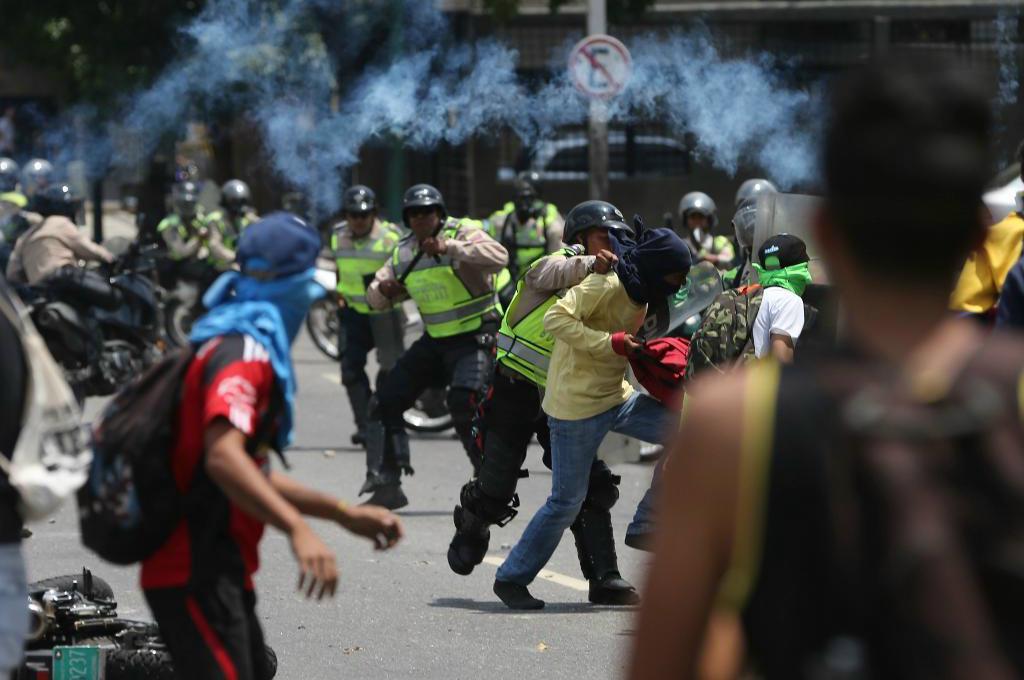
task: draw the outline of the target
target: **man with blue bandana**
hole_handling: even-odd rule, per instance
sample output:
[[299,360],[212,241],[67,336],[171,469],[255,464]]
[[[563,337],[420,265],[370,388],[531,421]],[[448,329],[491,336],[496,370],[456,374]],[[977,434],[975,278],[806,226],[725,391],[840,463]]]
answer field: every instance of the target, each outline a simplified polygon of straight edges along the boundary
[[190,680],[229,678],[260,680],[271,677],[255,607],[253,576],[258,567],[258,546],[266,522],[286,533],[300,570],[299,586],[308,597],[334,594],[338,576],[333,553],[310,528],[303,516],[332,520],[353,533],[370,539],[378,550],[390,548],[403,536],[400,520],[382,507],[366,506],[350,507],[336,498],[312,490],[270,468],[270,448],[280,452],[291,442],[295,385],[290,348],[313,301],[326,293],[312,278],[321,240],[314,230],[294,215],[279,211],[250,226],[240,237],[237,254],[240,271],[225,272],[210,288],[202,300],[209,312],[196,322],[191,338],[195,354],[182,386],[171,465],[178,489],[189,498],[183,518],[166,543],[143,563],[140,584],[174,661],[176,676]]

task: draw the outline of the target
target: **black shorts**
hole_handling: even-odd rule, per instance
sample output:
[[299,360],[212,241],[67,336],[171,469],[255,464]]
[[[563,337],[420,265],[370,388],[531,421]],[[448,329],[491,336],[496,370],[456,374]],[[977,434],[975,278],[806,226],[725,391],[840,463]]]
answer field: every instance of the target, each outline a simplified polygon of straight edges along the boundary
[[255,612],[255,593],[244,588],[243,584],[228,578],[221,578],[209,585],[145,590],[145,597],[172,657],[177,677],[183,680],[269,680],[273,674],[265,647],[263,634]]

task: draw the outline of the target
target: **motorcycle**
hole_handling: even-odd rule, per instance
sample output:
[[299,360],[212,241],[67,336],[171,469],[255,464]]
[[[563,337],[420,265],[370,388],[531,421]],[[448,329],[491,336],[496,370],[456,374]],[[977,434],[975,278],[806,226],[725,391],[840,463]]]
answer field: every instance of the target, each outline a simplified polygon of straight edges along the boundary
[[99,290],[89,285],[99,277],[82,271],[73,272],[69,277],[20,290],[33,321],[54,357],[62,367],[73,391],[80,400],[88,396],[109,395],[160,359],[166,346],[161,307],[162,290],[150,279],[149,272],[153,266],[151,247],[134,244],[112,264],[98,269],[109,284],[109,290]]
[[[29,584],[28,610],[30,627],[25,644],[25,658],[22,666],[14,676],[16,680],[38,680],[59,677],[54,668],[71,660],[67,650],[54,648],[80,647],[83,656],[98,648],[99,676],[111,680],[172,680],[175,676],[172,659],[161,639],[158,626],[154,623],[119,618],[113,590],[107,582],[83,568],[82,574],[58,576]],[[272,675],[277,673],[277,654],[267,645],[266,652]],[[80,674],[63,677],[87,677]]]

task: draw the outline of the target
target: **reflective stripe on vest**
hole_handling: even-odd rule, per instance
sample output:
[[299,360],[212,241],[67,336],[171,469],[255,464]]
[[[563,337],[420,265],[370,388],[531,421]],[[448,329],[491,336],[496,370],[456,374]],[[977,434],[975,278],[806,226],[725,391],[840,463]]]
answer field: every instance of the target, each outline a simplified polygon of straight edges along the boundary
[[[447,254],[436,257],[428,256],[421,257],[404,281],[410,296],[418,307],[427,332],[431,337],[440,338],[471,332],[480,328],[483,316],[490,312],[501,312],[493,289],[478,296],[472,296],[452,266],[452,260]],[[394,250],[392,261],[396,275],[401,276],[414,256],[415,237],[411,237]],[[450,218],[443,232],[444,237],[452,239],[463,222]]]
[[532,365],[546,372],[549,366],[550,360],[550,356],[537,351],[528,346],[516,338],[499,333],[497,340],[497,344],[498,348],[507,354],[515,356]]
[[378,237],[373,240],[366,236],[356,242],[364,247],[338,248],[340,230],[336,230],[330,240],[338,271],[337,291],[355,311],[368,314],[379,313],[368,305],[366,293],[368,281],[384,264],[391,255],[401,236],[397,228],[389,222],[382,222]]
[[[518,307],[525,280],[525,272],[517,283],[516,293],[509,305],[509,310],[503,317],[497,340],[497,358],[498,362],[522,375],[541,387],[545,387],[550,358],[554,345],[554,338],[543,328],[543,317],[550,308],[559,298],[558,294],[552,295],[521,316],[514,326],[509,323],[510,314],[521,312]],[[571,257],[577,254],[575,250],[565,248],[550,257]],[[538,263],[534,263],[531,269]]]

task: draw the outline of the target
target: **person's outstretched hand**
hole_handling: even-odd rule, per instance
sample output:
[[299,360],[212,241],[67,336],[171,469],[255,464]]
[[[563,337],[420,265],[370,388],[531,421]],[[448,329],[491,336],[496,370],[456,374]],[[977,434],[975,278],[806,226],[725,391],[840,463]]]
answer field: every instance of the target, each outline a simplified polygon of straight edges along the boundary
[[376,550],[387,550],[396,545],[404,536],[404,531],[401,521],[397,515],[382,507],[371,505],[362,505],[353,507],[348,507],[339,519],[339,524],[352,533],[371,540]]
[[309,526],[303,523],[293,530],[290,537],[291,548],[300,568],[298,590],[305,591],[305,596],[310,599],[316,591],[318,600],[326,596],[334,597],[338,580],[338,573],[334,554],[312,530]]

